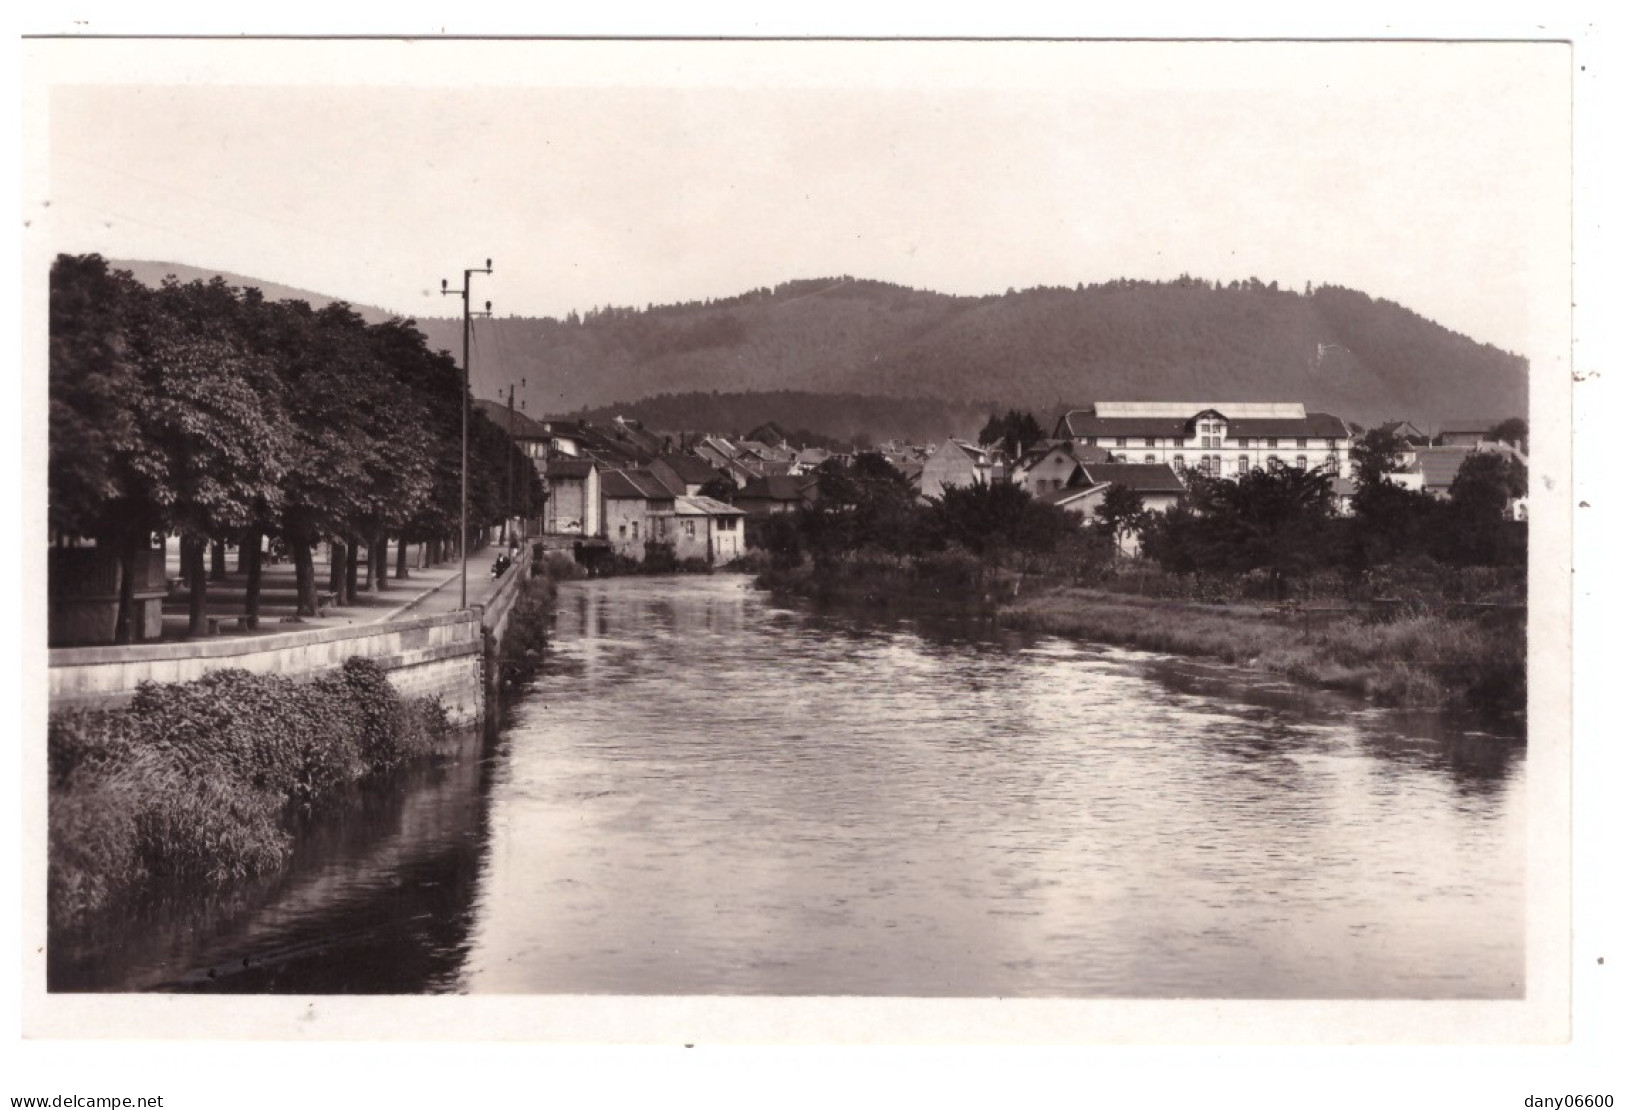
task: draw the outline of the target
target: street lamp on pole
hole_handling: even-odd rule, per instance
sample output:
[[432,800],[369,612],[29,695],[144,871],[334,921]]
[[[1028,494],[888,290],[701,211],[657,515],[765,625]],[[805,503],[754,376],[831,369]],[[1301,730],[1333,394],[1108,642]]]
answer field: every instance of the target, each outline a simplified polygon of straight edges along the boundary
[[467,608],[467,552],[468,536],[467,513],[468,491],[468,441],[469,395],[471,388],[471,379],[469,362],[471,317],[475,315],[490,316],[490,302],[486,302],[484,313],[471,313],[469,300],[471,278],[474,273],[492,274],[492,261],[487,258],[484,268],[465,269],[462,290],[449,289],[447,279],[442,280],[442,295],[461,295],[463,307],[463,352],[462,365],[464,376],[462,396],[461,470],[460,541],[461,571],[460,608]]
[[[514,515],[513,508],[513,498],[514,466],[513,455],[515,450],[514,431],[514,412],[515,384],[510,382],[508,402],[508,428],[509,441],[507,456],[506,511],[503,540],[507,541],[510,537],[509,532]],[[520,378],[519,387],[527,386],[526,379]]]

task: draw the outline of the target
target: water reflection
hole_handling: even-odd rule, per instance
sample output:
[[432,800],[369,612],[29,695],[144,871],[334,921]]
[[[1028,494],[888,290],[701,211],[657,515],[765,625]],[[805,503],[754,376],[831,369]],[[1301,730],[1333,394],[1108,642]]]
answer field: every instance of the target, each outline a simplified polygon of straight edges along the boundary
[[276,889],[199,927],[163,930],[104,961],[81,952],[52,987],[552,993],[1143,997],[1518,997],[1523,993],[1523,745],[1435,714],[1398,713],[1222,667],[997,630],[982,622],[880,620],[780,605],[734,576],[584,581],[563,586],[548,668],[516,703],[490,756],[445,769],[348,828],[341,822]]
[[315,819],[303,833],[293,865],[280,877],[207,901],[146,906],[134,929],[126,922],[99,935],[52,939],[47,980],[52,991],[96,990],[245,993],[386,993],[456,988],[467,950],[482,853],[489,764],[476,754],[459,762],[404,775],[386,787],[361,792],[353,802]]
[[[1369,997],[1502,997],[1522,992],[1521,747],[1498,737],[1498,762],[1461,762],[1464,738],[1447,722],[1368,710],[1355,701],[1157,657],[996,631],[975,622],[884,621],[776,606],[734,579],[581,583],[561,616],[554,669],[512,725],[512,756],[492,789],[496,825],[467,979],[469,990],[543,992]],[[1458,806],[1461,775],[1500,792],[1477,811]]]

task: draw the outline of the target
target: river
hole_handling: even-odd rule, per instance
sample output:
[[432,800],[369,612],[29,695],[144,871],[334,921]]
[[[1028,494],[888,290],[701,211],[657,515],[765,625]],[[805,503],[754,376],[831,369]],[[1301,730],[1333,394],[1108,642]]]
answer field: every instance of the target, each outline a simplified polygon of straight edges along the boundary
[[1289,998],[1522,998],[1524,987],[1526,788],[1522,739],[1436,713],[1385,710],[1229,668],[951,621],[878,620],[776,602],[736,575],[577,581],[560,586],[555,640],[546,672],[514,702],[485,755],[419,773],[393,791],[323,821],[286,874],[201,908],[162,913],[117,937],[52,949],[51,989],[335,993],[536,993]]

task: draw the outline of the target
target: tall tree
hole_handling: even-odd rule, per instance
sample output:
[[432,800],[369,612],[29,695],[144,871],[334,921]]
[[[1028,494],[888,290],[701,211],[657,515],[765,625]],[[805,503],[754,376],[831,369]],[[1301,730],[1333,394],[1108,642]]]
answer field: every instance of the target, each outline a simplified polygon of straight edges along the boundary
[[141,633],[132,613],[136,554],[151,545],[152,534],[160,528],[160,507],[146,496],[130,463],[140,445],[139,398],[144,387],[138,363],[129,355],[128,322],[148,294],[125,273],[111,271],[101,256],[62,256],[55,260],[50,275],[49,346],[48,520],[58,536],[91,538],[114,551],[119,565],[120,596],[114,639],[123,644]]
[[1511,502],[1528,494],[1527,470],[1519,460],[1502,452],[1479,452],[1465,458],[1452,483],[1444,514],[1444,527],[1438,530],[1436,550],[1442,559],[1462,565],[1511,565],[1526,560],[1526,527],[1511,520]]
[[1108,488],[1096,513],[1096,520],[1100,529],[1110,538],[1116,550],[1120,552],[1126,537],[1140,531],[1149,517],[1141,495],[1125,485],[1114,484]]

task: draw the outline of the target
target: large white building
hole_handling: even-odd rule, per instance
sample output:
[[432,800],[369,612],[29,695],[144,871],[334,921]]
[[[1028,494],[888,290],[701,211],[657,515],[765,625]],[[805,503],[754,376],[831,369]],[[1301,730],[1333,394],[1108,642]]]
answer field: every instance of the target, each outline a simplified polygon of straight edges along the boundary
[[1235,477],[1254,469],[1293,467],[1304,469],[1324,468],[1341,477],[1349,477],[1349,450],[1353,436],[1343,420],[1327,413],[1306,412],[1302,404],[1274,402],[1136,402],[1104,401],[1066,413],[1058,422],[1055,437],[1106,449],[1115,462],[1169,465],[1179,472],[1189,468],[1220,477]]

